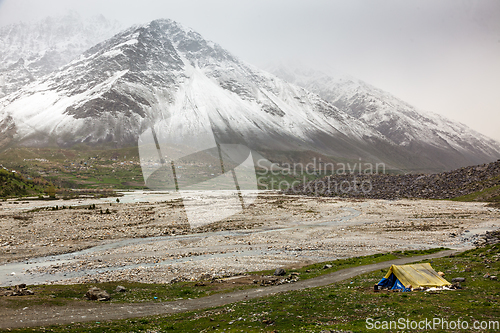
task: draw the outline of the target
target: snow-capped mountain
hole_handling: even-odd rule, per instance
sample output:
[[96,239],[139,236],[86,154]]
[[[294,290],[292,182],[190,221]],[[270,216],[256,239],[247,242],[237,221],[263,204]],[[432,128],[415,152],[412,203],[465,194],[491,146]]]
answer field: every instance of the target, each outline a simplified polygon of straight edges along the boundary
[[[140,134],[168,119],[168,137],[196,137],[201,129],[206,129],[208,122],[218,142],[244,144],[272,161],[309,160],[314,156],[327,157],[332,161],[359,161],[384,162],[391,168],[430,170],[434,168],[443,169],[470,164],[473,159],[486,159],[482,146],[464,148],[458,139],[450,143],[442,138],[443,144],[429,142],[420,155],[417,148],[423,139],[404,144],[382,126],[372,125],[363,117],[353,112],[355,104],[343,104],[336,100],[337,107],[314,93],[243,62],[215,43],[203,39],[201,35],[170,20],[156,20],[144,25],[133,26],[95,45],[73,60],[0,99],[0,145],[56,145],[70,147],[75,144],[124,146],[137,145]],[[387,97],[383,100],[379,103],[395,103]],[[416,130],[412,137],[423,135]],[[16,68],[23,72],[24,65]]]
[[205,40],[197,33],[169,20],[157,20],[148,24],[132,27],[93,47],[64,67],[32,83],[0,100],[0,126],[15,131],[14,142],[27,145],[56,144],[66,146],[81,142],[91,144],[113,143],[119,146],[137,143],[138,137],[147,127],[167,118],[179,126],[170,129],[182,131],[183,138],[192,128],[192,136],[196,135],[202,119],[209,119],[214,132],[221,141],[229,143],[242,143],[269,156],[278,151],[311,151],[338,158],[384,161],[396,166],[404,165],[401,156],[405,156],[404,152],[393,153],[398,148],[377,131],[339,110],[315,94],[244,63],[216,44]]
[[341,110],[358,119],[379,132],[395,144],[414,154],[420,159],[426,159],[438,169],[451,169],[466,165],[480,164],[494,161],[500,157],[500,143],[481,134],[460,123],[452,121],[440,115],[421,111],[403,101],[384,91],[353,77],[331,71],[322,71],[301,68],[296,65],[280,65],[269,66],[268,70],[279,77],[312,91]]
[[0,97],[4,96],[68,63],[87,49],[100,42],[111,37],[120,30],[120,25],[116,22],[112,22],[101,16],[84,19],[74,12],[64,16],[56,17],[49,17],[35,23],[19,23],[0,27]]

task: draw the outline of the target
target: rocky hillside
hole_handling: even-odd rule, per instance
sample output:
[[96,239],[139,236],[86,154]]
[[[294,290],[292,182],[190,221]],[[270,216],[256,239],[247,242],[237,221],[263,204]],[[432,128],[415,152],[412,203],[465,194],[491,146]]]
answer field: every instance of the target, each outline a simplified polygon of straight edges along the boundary
[[303,87],[318,94],[324,99],[343,111],[378,131],[395,144],[414,154],[419,160],[428,162],[428,170],[419,170],[415,168],[410,172],[425,172],[431,170],[431,165],[435,167],[433,172],[455,169],[464,166],[487,163],[500,158],[500,143],[485,136],[460,123],[451,120],[437,114],[422,111],[387,92],[351,76],[333,72],[305,69],[291,65],[279,65],[268,68],[271,72],[279,77]]
[[22,87],[68,63],[90,47],[110,37],[119,31],[119,24],[108,20],[102,16],[93,17],[88,19],[84,19],[74,12],[63,16],[46,18],[34,23],[19,23],[0,27],[0,97],[16,91]]
[[[85,47],[103,38],[115,28],[102,18],[94,24],[81,24],[70,17],[61,21],[47,19],[34,28],[26,28],[22,25],[0,28],[0,57],[7,71],[0,70],[0,90],[4,84],[6,96],[0,99],[0,149],[23,146],[34,147],[60,147],[69,148],[79,145],[116,148],[138,146],[141,135],[154,132],[164,154],[169,145],[183,157],[187,156],[185,147],[179,150],[179,145],[202,144],[189,150],[196,152],[210,149],[218,144],[242,144],[273,162],[297,161],[306,164],[319,157],[334,162],[365,161],[386,164],[388,169],[416,172],[439,171],[496,160],[500,155],[500,148],[479,134],[441,119],[429,121],[406,109],[407,105],[372,87],[348,84],[344,92],[335,90],[332,96],[320,92],[316,93],[288,81],[303,83],[293,78],[283,79],[245,63],[217,44],[204,38],[196,32],[170,20],[158,20],[126,29],[96,44],[77,56]],[[330,97],[338,94],[347,103]]]
[[[129,28],[87,50],[82,56],[56,71],[9,95],[0,100],[0,126],[12,132],[10,145],[39,146],[55,145],[67,147],[82,143],[89,145],[110,145],[116,147],[137,145],[139,136],[153,126],[162,145],[187,144],[207,132],[220,143],[243,144],[271,159],[279,152],[290,154],[311,152],[340,159],[382,161],[393,168],[414,166],[419,161],[413,161],[411,155],[362,122],[341,111],[315,94],[247,64],[217,44],[207,40],[194,31],[170,20],[156,20],[147,24]],[[198,141],[213,146],[209,139]]]
[[22,197],[27,196],[39,195],[44,193],[44,190],[47,184],[47,182],[41,178],[33,179],[27,176],[23,175],[16,171],[5,168],[0,165],[0,198]]
[[419,198],[426,199],[448,199],[457,198],[461,200],[471,200],[500,202],[500,159],[497,162],[458,169],[453,171],[433,174],[417,174],[395,175],[382,174],[368,175],[360,174],[338,175],[325,177],[294,188],[286,192],[290,194],[299,194],[325,196],[332,196],[381,199]]

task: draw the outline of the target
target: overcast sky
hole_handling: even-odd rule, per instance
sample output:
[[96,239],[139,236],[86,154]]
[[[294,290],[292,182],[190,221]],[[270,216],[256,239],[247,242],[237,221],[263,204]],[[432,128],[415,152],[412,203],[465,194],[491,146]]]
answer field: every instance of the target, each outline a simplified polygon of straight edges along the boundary
[[196,30],[205,37],[218,43],[242,59],[258,66],[264,66],[271,62],[297,60],[304,64],[322,64],[355,76],[389,92],[423,110],[435,112],[466,124],[475,129],[500,141],[500,0],[465,1],[457,0],[426,0],[412,1],[390,0],[342,1],[324,0],[261,0],[178,0],[174,1],[122,0],[0,0],[0,25],[22,21],[36,20],[49,15],[61,15],[72,9],[84,16],[99,14],[118,21],[125,27],[134,23],[142,23],[158,18],[170,18]]

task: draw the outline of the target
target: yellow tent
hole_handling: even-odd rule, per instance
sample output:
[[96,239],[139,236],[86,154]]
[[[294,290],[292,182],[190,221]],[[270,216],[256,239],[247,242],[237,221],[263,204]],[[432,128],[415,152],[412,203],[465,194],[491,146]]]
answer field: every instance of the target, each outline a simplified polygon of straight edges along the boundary
[[379,286],[386,287],[390,289],[401,289],[404,291],[409,291],[408,288],[411,284],[412,288],[427,287],[436,287],[452,285],[439,275],[428,262],[424,264],[402,265],[392,265],[386,275],[378,284]]

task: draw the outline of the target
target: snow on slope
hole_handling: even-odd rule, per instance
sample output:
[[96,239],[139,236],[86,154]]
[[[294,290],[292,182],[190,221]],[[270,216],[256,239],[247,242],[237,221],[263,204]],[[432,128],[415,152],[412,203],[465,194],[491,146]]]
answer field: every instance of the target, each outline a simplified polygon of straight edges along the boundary
[[120,28],[118,23],[108,21],[102,16],[85,19],[74,13],[59,17],[49,17],[33,24],[23,23],[13,24],[0,27],[0,98],[12,92],[40,77],[49,73],[66,64],[92,46],[114,35]]
[[214,130],[222,141],[243,143],[264,150],[314,150],[332,155],[341,154],[354,158],[376,155],[377,145],[391,145],[381,134],[339,110],[316,95],[242,62],[216,44],[205,40],[197,33],[169,20],[158,20],[145,25],[132,27],[93,47],[64,67],[0,100],[0,119],[13,119],[16,126],[16,140],[31,145],[47,144],[53,139],[60,145],[69,145],[80,142],[95,144],[111,142],[120,145],[135,143],[143,130],[163,119],[171,118],[173,132],[177,129],[185,135],[187,129],[192,128],[192,135],[196,135],[200,120],[199,112],[206,112]]
[[500,157],[500,144],[460,123],[452,121],[437,114],[422,111],[384,91],[348,75],[325,71],[326,72],[285,65],[276,65],[269,68],[269,72],[314,92],[343,111],[360,120],[381,133],[394,143],[410,151],[419,153],[434,158],[438,157],[440,151],[445,152],[452,160],[449,167],[494,161]]
[[197,130],[206,126],[201,119],[210,119],[210,124],[219,142],[244,144],[264,154],[283,152],[310,151],[340,159],[382,161],[394,167],[410,170],[443,170],[490,160],[497,152],[494,142],[482,137],[476,142],[471,137],[480,135],[438,116],[423,115],[407,104],[378,89],[352,78],[336,78],[308,73],[275,72],[285,80],[242,62],[215,43],[205,40],[197,33],[169,20],[156,20],[148,24],[131,27],[92,47],[71,62],[0,100],[0,128],[9,128],[10,137],[18,144],[70,146],[77,143],[127,145],[136,144],[140,133],[163,120],[169,119],[169,137],[197,136]]

